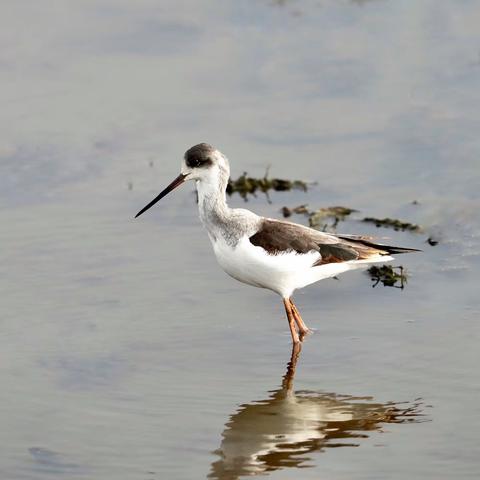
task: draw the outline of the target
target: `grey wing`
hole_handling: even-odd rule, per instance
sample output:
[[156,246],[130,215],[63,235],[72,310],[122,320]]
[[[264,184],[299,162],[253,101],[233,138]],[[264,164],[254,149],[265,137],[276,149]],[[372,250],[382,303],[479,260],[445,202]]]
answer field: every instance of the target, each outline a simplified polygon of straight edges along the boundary
[[321,258],[315,262],[314,266],[330,263],[336,263],[355,260],[364,260],[377,256],[411,252],[417,250],[374,243],[373,237],[354,235],[335,235],[321,232],[305,226],[289,222],[265,218],[261,222],[257,231],[249,239],[252,244],[263,248],[267,253],[274,255],[295,250],[299,254],[314,251],[320,252]]
[[271,219],[263,219],[258,230],[249,239],[253,245],[261,247],[269,254],[274,255],[286,252],[293,251],[300,254],[304,254],[313,251],[319,252],[322,258],[320,261],[326,263],[353,260],[358,258],[357,252],[350,246],[344,243],[336,236],[322,232],[297,224]]

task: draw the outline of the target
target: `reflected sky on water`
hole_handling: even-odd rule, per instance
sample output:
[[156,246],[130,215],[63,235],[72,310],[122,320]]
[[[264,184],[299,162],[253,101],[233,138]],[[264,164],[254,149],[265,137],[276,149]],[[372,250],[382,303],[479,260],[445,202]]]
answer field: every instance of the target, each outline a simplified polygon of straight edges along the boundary
[[[480,137],[480,4],[477,0],[445,1],[275,1],[173,2],[92,0],[87,2],[7,2],[0,6],[0,130],[0,295],[0,406],[1,478],[37,480],[56,478],[201,479],[218,470],[232,435],[258,439],[248,444],[250,457],[277,447],[253,445],[264,434],[289,434],[289,428],[268,428],[255,420],[256,433],[242,418],[281,405],[276,389],[290,351],[290,338],[282,304],[274,294],[235,283],[220,270],[199,222],[191,185],[179,190],[135,222],[132,216],[178,173],[182,153],[191,145],[205,140],[219,147],[230,159],[233,175],[262,176],[269,165],[272,177],[315,182],[307,191],[275,192],[250,198],[246,206],[266,216],[281,217],[280,208],[308,204],[312,209],[340,204],[360,211],[338,225],[339,232],[386,235],[392,243],[425,250],[422,254],[398,257],[409,277],[404,290],[376,286],[360,271],[305,288],[294,297],[307,324],[316,330],[304,344],[292,400],[314,412],[314,424],[294,431],[319,446],[308,452],[308,468],[280,468],[268,472],[271,478],[399,479],[477,478],[479,469],[477,446],[479,331],[478,317]],[[430,421],[401,424],[380,422],[358,441],[360,448],[322,448],[326,410],[338,401],[354,419],[358,408],[382,412],[389,402],[412,402],[423,397]],[[398,218],[422,225],[422,233],[396,232],[360,222],[363,216]],[[234,206],[245,206],[238,194],[228,200]],[[434,248],[424,242],[432,235],[440,241]],[[372,397],[360,408],[355,398]]]

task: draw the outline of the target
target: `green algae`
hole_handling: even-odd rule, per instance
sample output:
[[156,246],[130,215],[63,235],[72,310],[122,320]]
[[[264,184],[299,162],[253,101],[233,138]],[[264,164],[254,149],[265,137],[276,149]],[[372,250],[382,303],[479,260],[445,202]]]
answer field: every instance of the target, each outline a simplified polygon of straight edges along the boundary
[[228,183],[226,192],[230,196],[235,193],[238,193],[246,202],[249,194],[255,196],[258,191],[264,193],[268,196],[268,191],[283,191],[298,190],[307,191],[308,186],[306,182],[299,180],[290,180],[275,178],[269,178],[267,169],[265,176],[261,178],[249,177],[246,172],[235,180],[230,178]]
[[336,227],[340,221],[346,220],[346,217],[355,212],[359,212],[357,210],[346,207],[340,206],[333,206],[331,207],[320,208],[310,214],[309,219],[309,223],[310,227],[318,229],[325,225],[325,220],[333,220],[331,227]]
[[339,222],[344,220],[352,213],[357,212],[357,210],[341,206],[324,207],[314,210],[309,210],[307,205],[301,205],[293,208],[289,208],[285,206],[280,210],[285,218],[289,217],[293,214],[300,214],[306,216],[308,219],[310,227],[320,230],[334,229],[338,224]]
[[373,283],[372,287],[376,287],[380,282],[385,286],[403,289],[407,281],[407,275],[403,267],[404,266],[393,267],[389,265],[384,265],[382,266],[373,266],[368,269],[367,272],[370,276]]
[[392,228],[397,231],[403,231],[420,232],[423,230],[419,225],[411,223],[388,217],[381,219],[373,217],[364,217],[361,221],[368,223],[373,223],[377,227]]

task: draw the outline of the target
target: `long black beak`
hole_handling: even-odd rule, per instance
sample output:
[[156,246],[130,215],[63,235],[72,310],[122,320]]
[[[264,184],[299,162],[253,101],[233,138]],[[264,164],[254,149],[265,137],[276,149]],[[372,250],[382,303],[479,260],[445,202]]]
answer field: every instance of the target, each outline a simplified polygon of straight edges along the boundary
[[170,192],[180,185],[185,182],[187,175],[181,173],[177,178],[170,183],[162,192],[136,214],[135,217],[136,218],[142,214],[150,208]]

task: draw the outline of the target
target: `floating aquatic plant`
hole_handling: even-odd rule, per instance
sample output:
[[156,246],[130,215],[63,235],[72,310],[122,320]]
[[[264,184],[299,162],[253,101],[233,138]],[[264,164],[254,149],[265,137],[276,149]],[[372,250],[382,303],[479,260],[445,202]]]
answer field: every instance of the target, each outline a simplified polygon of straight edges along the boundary
[[392,228],[397,231],[401,230],[402,231],[421,232],[422,230],[420,226],[416,224],[411,223],[392,218],[385,218],[381,219],[373,217],[366,217],[361,220],[364,222],[370,223],[374,223],[377,227],[381,227]]
[[346,217],[353,213],[359,211],[357,210],[341,206],[334,206],[332,207],[321,208],[311,213],[309,217],[309,223],[310,227],[319,229],[318,228],[325,224],[325,220],[329,219],[333,219],[334,223],[333,223],[332,227],[336,227],[339,222],[345,220]]
[[288,191],[296,189],[298,190],[307,191],[308,186],[306,182],[299,180],[290,180],[275,178],[268,178],[268,169],[263,178],[257,178],[248,176],[246,172],[235,180],[230,178],[227,187],[227,194],[230,195],[237,192],[246,202],[248,194],[255,196],[257,191],[261,191],[267,195],[270,190],[279,191]]
[[368,269],[367,272],[370,276],[372,281],[375,282],[371,287],[375,287],[381,282],[385,286],[403,289],[407,281],[407,275],[403,267],[404,266],[393,267],[389,265],[385,265],[381,266],[373,266]]
[[316,210],[309,210],[307,205],[301,205],[293,208],[283,207],[281,211],[284,217],[288,218],[293,214],[301,214],[308,217],[309,227],[321,230],[334,229],[340,221],[342,221],[353,212],[357,212],[357,210],[341,206],[324,207]]
[[309,215],[310,213],[308,209],[307,205],[301,205],[296,207],[290,208],[286,206],[282,207],[281,211],[284,217],[287,218],[291,216],[293,214],[302,214]]

